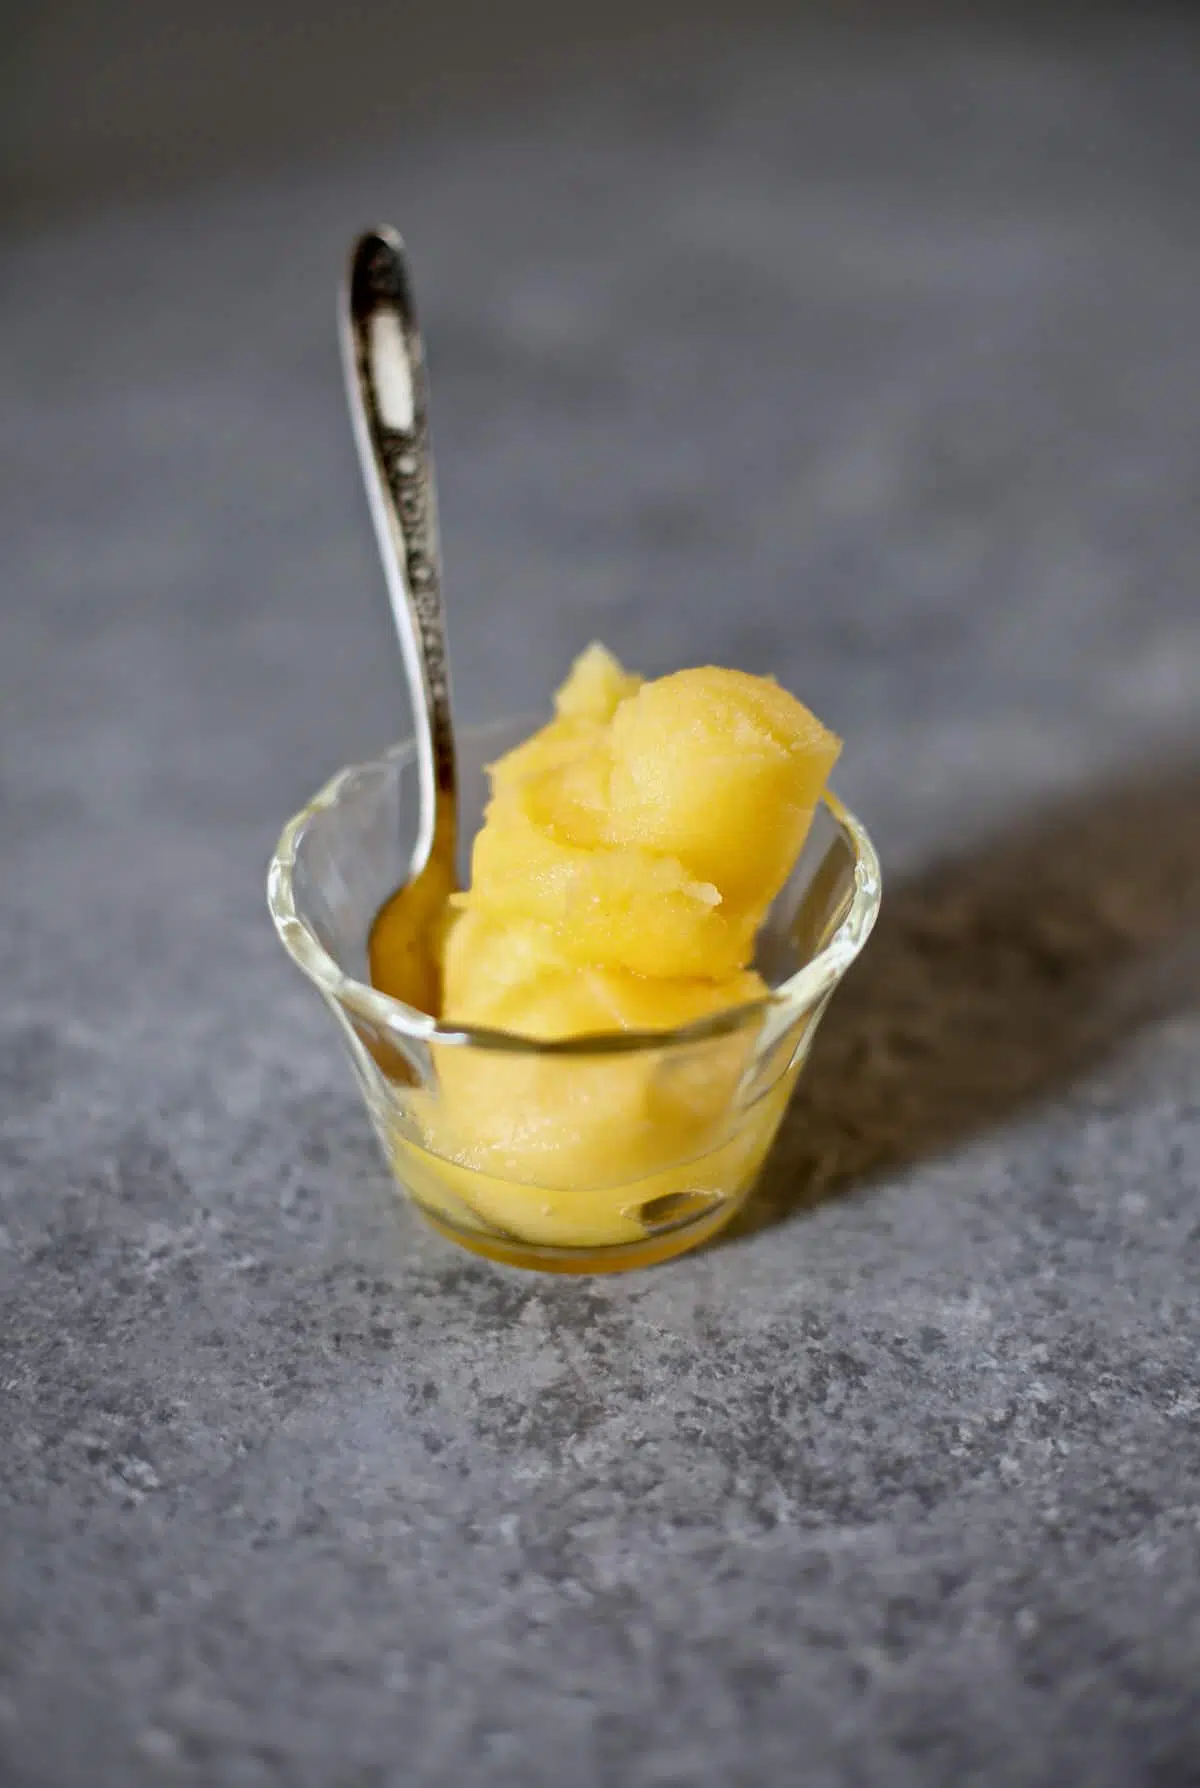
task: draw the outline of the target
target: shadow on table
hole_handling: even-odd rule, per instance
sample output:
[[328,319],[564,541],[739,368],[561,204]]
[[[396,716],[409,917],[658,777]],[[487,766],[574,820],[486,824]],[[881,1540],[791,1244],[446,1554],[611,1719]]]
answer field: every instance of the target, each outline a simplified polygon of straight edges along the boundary
[[1068,1083],[1128,1034],[1154,1019],[1200,1003],[1200,758],[1192,756],[1075,794],[896,888],[887,885],[877,931],[830,1008],[760,1188],[728,1239],[771,1225],[885,1172],[937,1155]]

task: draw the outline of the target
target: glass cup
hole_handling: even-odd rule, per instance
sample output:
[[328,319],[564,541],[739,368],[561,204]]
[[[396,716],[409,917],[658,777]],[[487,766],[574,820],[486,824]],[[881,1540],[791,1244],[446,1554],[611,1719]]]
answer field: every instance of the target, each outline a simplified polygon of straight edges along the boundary
[[[879,864],[866,830],[830,793],[821,803],[797,865],[760,933],[756,964],[771,989],[769,996],[670,1031],[614,1034],[549,1042],[440,1022],[369,985],[367,941],[377,911],[407,876],[417,832],[419,781],[414,747],[409,741],[366,763],[344,769],[284,828],[268,877],[269,907],[284,947],[321,993],[341,1029],[368,1112],[395,1180],[437,1231],[476,1253],[508,1264],[558,1272],[611,1272],[666,1260],[711,1237],[733,1217],[749,1192],[773,1140],[829,999],[870,935],[881,897]],[[470,849],[487,801],[487,766],[534,730],[536,721],[507,721],[463,732],[459,738],[460,884],[468,880]]]

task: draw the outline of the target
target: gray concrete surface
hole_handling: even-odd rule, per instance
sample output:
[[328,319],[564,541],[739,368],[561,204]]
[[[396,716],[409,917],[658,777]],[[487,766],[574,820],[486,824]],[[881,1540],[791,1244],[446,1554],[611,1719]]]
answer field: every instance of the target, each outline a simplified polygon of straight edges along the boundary
[[[808,1788],[1183,1788],[1200,1780],[1200,1431],[1196,1307],[1200,1222],[1200,417],[1197,39],[1185,16],[1143,13],[1075,32],[924,23],[897,33],[761,24],[619,44],[506,96],[327,146],[70,205],[51,179],[3,241],[0,726],[0,1779],[13,1786]],[[514,1275],[455,1254],[393,1205],[329,1022],[270,934],[261,880],[278,825],[331,769],[404,729],[401,689],[342,416],[330,305],[345,240],[375,214],[401,221],[417,255],[433,365],[459,710],[476,719],[541,702],[576,647],[598,634],[648,671],[707,658],[778,671],[847,737],[842,789],[873,824],[890,873],[886,919],[833,1014],[753,1217],[728,1243],[656,1273],[576,1284]]]

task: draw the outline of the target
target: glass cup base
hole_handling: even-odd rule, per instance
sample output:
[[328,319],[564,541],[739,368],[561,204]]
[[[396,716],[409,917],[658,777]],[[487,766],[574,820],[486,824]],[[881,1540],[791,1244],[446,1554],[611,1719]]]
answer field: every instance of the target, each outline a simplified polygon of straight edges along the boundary
[[411,1202],[425,1223],[443,1238],[476,1255],[501,1265],[562,1275],[598,1275],[618,1273],[658,1265],[682,1255],[709,1241],[728,1225],[749,1197],[748,1191],[706,1207],[704,1211],[671,1227],[668,1231],[631,1242],[595,1247],[571,1247],[529,1243],[475,1230],[461,1228],[424,1208],[415,1198]]

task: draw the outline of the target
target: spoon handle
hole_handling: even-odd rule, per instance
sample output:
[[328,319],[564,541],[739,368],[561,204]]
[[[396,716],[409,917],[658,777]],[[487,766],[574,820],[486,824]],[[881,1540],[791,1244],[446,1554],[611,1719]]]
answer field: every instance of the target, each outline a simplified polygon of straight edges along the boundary
[[418,872],[435,852],[453,859],[456,776],[435,483],[424,354],[403,240],[395,230],[385,225],[362,235],[351,250],[341,330],[347,400],[410,689],[421,776],[421,823],[412,870]]

